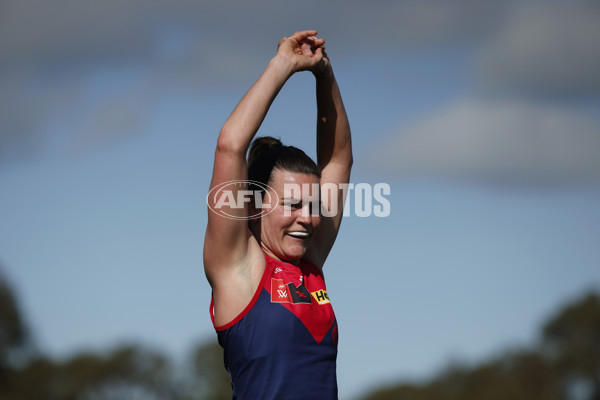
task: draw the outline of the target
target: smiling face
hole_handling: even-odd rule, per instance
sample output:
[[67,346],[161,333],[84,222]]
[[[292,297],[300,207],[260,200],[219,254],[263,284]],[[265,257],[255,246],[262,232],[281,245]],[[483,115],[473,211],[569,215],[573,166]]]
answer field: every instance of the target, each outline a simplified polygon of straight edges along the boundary
[[[319,209],[319,178],[311,174],[298,173],[275,169],[272,173],[269,185],[278,195],[278,204],[269,204],[270,207],[275,207],[273,211],[261,217],[260,226],[260,240],[263,251],[272,258],[286,261],[292,263],[297,263],[304,255],[312,240],[320,222]],[[272,200],[277,196],[271,196]]]

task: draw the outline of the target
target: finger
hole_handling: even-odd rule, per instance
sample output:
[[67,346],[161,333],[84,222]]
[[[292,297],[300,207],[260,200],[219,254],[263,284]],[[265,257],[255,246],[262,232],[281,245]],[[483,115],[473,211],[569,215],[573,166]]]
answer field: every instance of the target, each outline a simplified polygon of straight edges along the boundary
[[320,63],[323,59],[323,55],[322,52],[317,52],[313,57],[313,62],[315,66]]
[[324,49],[325,47],[322,45],[315,45],[311,46],[311,49],[313,53],[317,53],[315,52],[320,48]]
[[299,31],[294,33],[291,37],[292,37],[298,41],[301,41],[306,38],[310,36],[316,36],[318,32],[315,30],[307,30],[303,31]]
[[316,53],[320,48],[323,52],[325,50],[325,46],[324,45],[321,45],[317,46],[313,46],[312,49],[313,53]]
[[325,43],[325,39],[316,37],[317,36],[310,36],[305,39],[311,42],[311,43],[313,47],[317,47],[321,46]]
[[316,30],[304,30],[302,31],[298,31],[294,33],[294,36],[299,35],[297,36],[305,37],[310,36],[314,36],[319,32]]
[[324,47],[318,47],[320,48],[316,49],[314,57],[319,63],[326,55],[324,49]]
[[305,42],[301,44],[300,48],[303,55],[306,56],[310,57],[313,55],[312,48],[308,43]]

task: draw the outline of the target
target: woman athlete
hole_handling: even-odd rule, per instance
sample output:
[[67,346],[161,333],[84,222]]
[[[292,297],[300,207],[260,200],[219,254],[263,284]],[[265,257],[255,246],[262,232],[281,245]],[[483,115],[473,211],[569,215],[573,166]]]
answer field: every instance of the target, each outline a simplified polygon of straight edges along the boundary
[[[234,399],[336,399],[337,324],[323,278],[322,268],[335,240],[341,222],[344,198],[341,184],[348,183],[352,162],[350,127],[336,80],[324,48],[324,39],[316,37],[317,31],[308,29],[279,40],[277,53],[257,80],[243,97],[224,124],[218,137],[208,204],[210,208],[204,246],[205,272],[212,288],[211,316],[221,345],[224,349],[225,365],[231,376]],[[316,79],[317,109],[317,164],[304,153],[273,138],[259,138],[251,143],[278,92],[289,78],[298,71],[311,71]],[[230,190],[228,199],[239,199],[253,190],[262,190],[255,200],[242,202],[244,208],[213,195],[221,188]],[[319,210],[335,211],[320,214]],[[319,190],[327,183],[327,190]]]

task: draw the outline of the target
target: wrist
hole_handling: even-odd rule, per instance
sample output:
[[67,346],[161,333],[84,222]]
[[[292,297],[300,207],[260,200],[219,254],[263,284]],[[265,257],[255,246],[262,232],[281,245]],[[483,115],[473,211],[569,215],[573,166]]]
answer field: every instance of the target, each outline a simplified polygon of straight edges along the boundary
[[273,68],[280,72],[286,79],[293,75],[296,67],[296,63],[293,58],[281,53],[277,53],[271,60],[269,63],[269,67]]
[[329,64],[323,67],[312,71],[317,81],[333,81],[334,77],[333,71],[331,65]]

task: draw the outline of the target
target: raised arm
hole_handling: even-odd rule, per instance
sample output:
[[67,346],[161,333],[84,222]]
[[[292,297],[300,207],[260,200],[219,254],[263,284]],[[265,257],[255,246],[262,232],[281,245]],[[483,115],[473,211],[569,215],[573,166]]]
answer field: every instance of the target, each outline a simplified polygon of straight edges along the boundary
[[[349,182],[351,168],[353,162],[350,126],[337,82],[327,55],[323,52],[324,58],[313,70],[316,80],[317,114],[317,163],[321,171],[322,200],[325,207],[332,212],[334,212],[332,216],[323,216],[318,234],[314,241],[313,257],[317,264],[323,264],[335,241],[342,219],[346,191],[344,185]],[[324,190],[328,188],[335,188],[335,193],[331,190]]]
[[[309,30],[296,33],[279,41],[277,54],[270,62],[262,74],[240,101],[222,127],[217,141],[212,178],[210,186],[211,190],[230,181],[247,179],[246,153],[251,142],[259,128],[276,96],[289,77],[297,71],[312,69],[323,57],[321,52],[311,52],[310,49],[318,48],[324,41],[313,36],[318,32]],[[230,278],[232,270],[244,269],[249,265],[248,256],[249,248],[252,238],[245,218],[248,214],[248,208],[228,208],[228,204],[218,204],[218,199],[209,195],[208,203],[211,210],[217,206],[229,215],[237,218],[231,218],[209,211],[204,247],[204,262],[206,274],[213,288],[221,282]],[[237,198],[236,191],[248,188],[243,186],[227,186],[233,193],[233,198]]]

